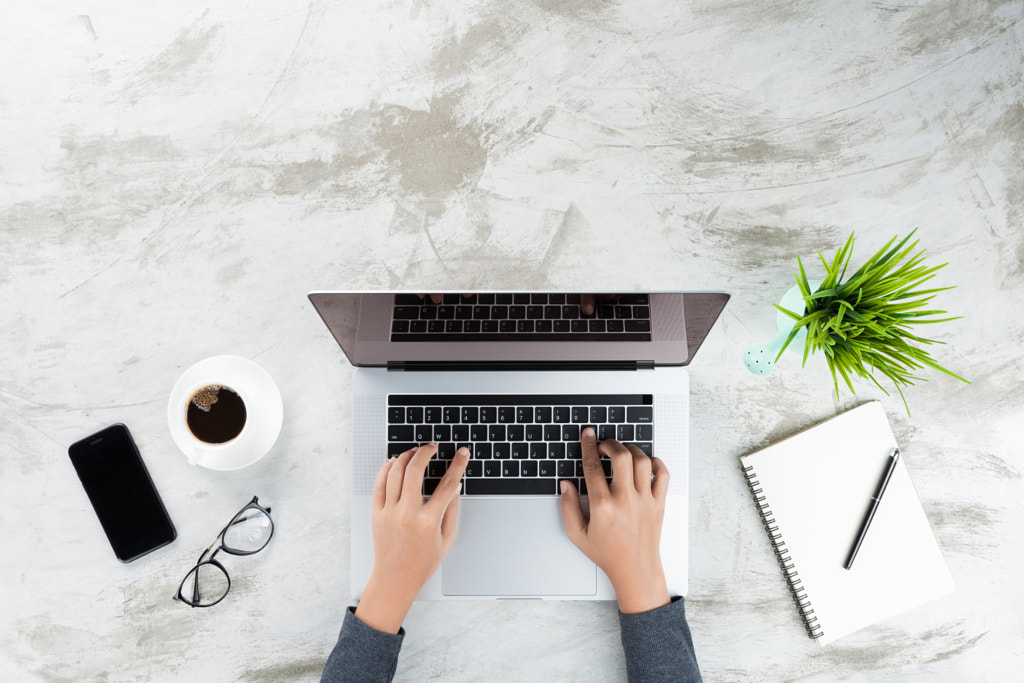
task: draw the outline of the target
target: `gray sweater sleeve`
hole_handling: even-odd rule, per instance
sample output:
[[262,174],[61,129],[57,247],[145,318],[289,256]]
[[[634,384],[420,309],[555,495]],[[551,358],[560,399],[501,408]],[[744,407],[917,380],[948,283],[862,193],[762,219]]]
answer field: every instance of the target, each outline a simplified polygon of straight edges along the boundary
[[622,645],[625,653],[628,680],[632,682],[670,681],[675,682],[701,682],[702,678],[696,660],[691,637],[685,614],[683,597],[676,597],[668,605],[644,613],[628,615],[619,613]]
[[349,607],[346,612],[339,638],[327,661],[321,677],[321,682],[390,682],[394,677],[396,671],[398,657],[405,633],[404,628],[399,630],[397,635],[376,630],[367,625],[355,616],[355,607]]

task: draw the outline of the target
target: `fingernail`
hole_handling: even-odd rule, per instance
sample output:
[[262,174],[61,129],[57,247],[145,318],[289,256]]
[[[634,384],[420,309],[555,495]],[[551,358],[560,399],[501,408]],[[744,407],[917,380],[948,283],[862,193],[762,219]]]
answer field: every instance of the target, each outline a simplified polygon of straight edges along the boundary
[[567,493],[569,489],[569,485],[567,481],[563,480],[560,483],[560,491],[563,495]]
[[594,437],[595,433],[593,429],[589,427],[586,427],[583,432],[586,436],[590,437]]

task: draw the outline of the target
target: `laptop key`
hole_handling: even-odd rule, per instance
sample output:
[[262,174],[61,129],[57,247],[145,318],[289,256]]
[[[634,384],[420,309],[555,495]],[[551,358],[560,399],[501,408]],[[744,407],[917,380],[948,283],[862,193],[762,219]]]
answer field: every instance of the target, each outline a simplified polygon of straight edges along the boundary
[[388,422],[392,424],[401,424],[405,422],[405,418],[406,410],[400,407],[392,407],[388,409]]
[[468,425],[452,425],[452,440],[459,442],[465,442],[470,440],[470,429]]
[[511,444],[507,442],[492,443],[493,447],[492,452],[493,458],[501,460],[510,459],[511,455]]
[[555,424],[547,424],[543,426],[543,438],[547,441],[560,441],[562,438],[562,426]]
[[542,440],[543,435],[543,429],[541,425],[531,424],[525,426],[525,437],[526,441],[534,442]]
[[[556,474],[556,463],[553,461],[540,461],[537,463],[538,467],[538,474],[542,477],[554,477]],[[532,462],[523,464],[533,464]]]
[[411,321],[409,329],[410,333],[419,334],[426,333],[428,330],[427,321],[423,320],[417,321]]
[[444,424],[446,425],[435,425],[433,428],[433,441],[436,443],[446,442],[452,440],[451,431],[451,425]]
[[483,474],[483,463],[480,461],[476,461],[470,460],[467,464],[465,472],[465,477],[481,477]]
[[626,332],[650,332],[651,330],[650,321],[646,320],[626,320],[624,323]]
[[448,424],[454,424],[460,422],[460,411],[458,407],[450,406],[445,406],[442,410],[443,423]]
[[480,424],[475,424],[470,427],[470,440],[477,442],[484,442],[488,441],[488,425]]
[[484,477],[499,477],[501,474],[501,463],[496,461],[488,461],[483,464]]
[[393,425],[388,427],[388,442],[410,442],[414,441],[414,426],[398,425]]
[[552,408],[547,406],[537,406],[535,412],[535,422],[540,423],[550,423],[552,420]]
[[502,477],[518,477],[520,470],[520,463],[517,461],[507,461],[502,464]]
[[633,441],[634,437],[634,425],[626,423],[617,425],[616,430],[616,439],[623,443]]
[[634,444],[648,456],[653,456],[653,446],[651,442],[638,442]]
[[531,460],[539,460],[547,458],[547,445],[542,442],[531,442],[529,445],[529,455]]
[[481,332],[486,333],[497,333],[499,330],[499,322],[495,320],[485,320],[487,321],[482,321]]
[[474,459],[489,460],[492,456],[492,444],[488,443],[475,443],[472,451]]
[[649,423],[653,422],[653,408],[650,406],[629,406],[627,409],[627,418],[629,422],[638,423]]
[[558,490],[554,479],[539,478],[486,478],[467,480],[465,486],[467,495],[540,495],[555,494]]
[[625,422],[625,408],[622,406],[612,406],[608,408],[608,422],[615,423],[620,423]]
[[565,448],[566,444],[561,442],[550,442],[548,449],[548,458],[553,460],[558,459],[564,459],[566,450]]
[[538,462],[534,461],[525,461],[521,463],[516,463],[521,466],[520,476],[525,477],[534,477],[538,476]]
[[408,407],[406,410],[406,418],[405,422],[412,424],[415,424],[423,422],[423,416],[424,412],[422,407]]
[[571,478],[575,476],[575,465],[573,461],[565,460],[557,461],[557,476],[560,478]]
[[529,457],[529,447],[527,443],[523,442],[516,442],[511,445],[511,454],[513,459],[521,460]]
[[580,426],[575,424],[567,424],[562,426],[562,431],[561,440],[567,442],[578,442],[580,438]]
[[589,409],[585,406],[573,406],[571,410],[571,418],[573,423],[580,424],[587,422],[589,418]]
[[571,330],[570,321],[566,320],[557,320],[553,322],[553,331],[557,333],[569,333]]
[[478,422],[479,412],[477,407],[462,407],[462,422],[467,423],[474,423]]
[[480,422],[488,424],[496,423],[497,419],[496,408],[492,407],[482,407],[480,410]]
[[412,443],[393,442],[389,442],[387,449],[387,457],[396,457],[411,449],[416,448],[416,444]]
[[438,449],[437,458],[444,460],[453,460],[456,450],[456,444],[451,442],[438,442]]
[[599,407],[591,407],[590,412],[590,422],[599,423],[607,422],[607,411],[605,407],[601,406]]
[[433,478],[439,478],[443,477],[447,469],[447,463],[442,460],[433,460],[428,463],[427,476]]
[[423,480],[423,485],[422,496],[431,496],[435,491],[441,480],[438,478],[429,478]]
[[525,441],[525,425],[519,424],[509,424],[507,427],[507,440],[512,441]]
[[502,424],[490,424],[488,427],[488,440],[493,442],[506,441],[506,426]]
[[431,442],[433,439],[433,428],[428,425],[415,426],[415,432],[414,441],[423,444]]
[[566,443],[566,457],[570,459],[582,459],[582,451],[580,442],[577,441],[573,442],[571,441]]
[[635,439],[638,441],[653,441],[653,425],[649,424],[639,424],[635,426]]
[[506,424],[515,422],[515,409],[511,406],[500,406],[497,410],[497,422],[501,424]]
[[393,320],[413,320],[419,318],[420,311],[419,307],[396,306],[393,310]]
[[553,414],[552,418],[554,423],[566,423],[570,422],[570,411],[568,406],[559,406],[553,408]]
[[409,321],[405,320],[395,320],[392,325],[391,332],[394,334],[398,334],[407,333],[409,330]]
[[599,426],[597,432],[597,438],[599,442],[607,439],[616,439],[616,432],[615,425],[604,424]]

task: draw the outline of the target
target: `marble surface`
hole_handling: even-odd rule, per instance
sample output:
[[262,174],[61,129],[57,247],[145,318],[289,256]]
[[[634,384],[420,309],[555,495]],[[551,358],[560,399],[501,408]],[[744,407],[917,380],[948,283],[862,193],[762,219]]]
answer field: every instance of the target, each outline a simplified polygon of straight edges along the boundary
[[[334,642],[348,596],[350,368],[306,300],[307,290],[334,288],[729,289],[733,300],[692,367],[690,620],[699,662],[708,681],[1002,681],[1018,677],[1024,662],[1022,399],[1024,324],[1024,28],[1021,2],[741,2],[725,0],[381,2],[109,2],[5,3],[0,10],[0,523],[1,529],[0,680],[315,680]],[[882,398],[958,588],[953,595],[822,648],[805,637],[738,467],[737,456],[871,398]],[[826,368],[789,357],[766,379],[744,370],[741,350],[773,336],[774,316],[766,304],[789,288],[796,258],[831,252],[856,230],[855,260],[916,226],[943,283],[959,285],[936,302],[964,319],[934,327],[936,359],[972,380],[970,386],[930,371],[908,394],[911,410],[864,382],[835,398]],[[508,601],[417,604],[409,615],[399,680],[624,680],[625,673],[613,604]],[[164,408],[175,379],[196,360],[223,352],[252,358],[273,375],[284,395],[285,426],[271,454],[245,470],[219,473],[189,466],[170,440]],[[129,424],[178,530],[177,542],[129,566],[115,561],[66,455],[69,443],[118,420]],[[212,610],[192,610],[170,599],[181,576],[230,516],[255,494],[273,507],[278,533],[264,554],[226,560],[235,583],[228,599]]]

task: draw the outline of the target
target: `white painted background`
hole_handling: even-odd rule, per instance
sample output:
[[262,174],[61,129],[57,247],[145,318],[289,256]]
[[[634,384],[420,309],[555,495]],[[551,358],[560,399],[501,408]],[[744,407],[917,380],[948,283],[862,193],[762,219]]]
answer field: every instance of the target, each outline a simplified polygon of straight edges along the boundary
[[[349,369],[304,296],[311,288],[729,289],[735,297],[692,368],[690,626],[706,680],[1013,680],[1024,665],[1021,397],[1024,285],[1024,31],[1021,2],[531,2],[176,2],[5,3],[0,13],[0,576],[0,678],[7,680],[315,680],[336,637],[348,596]],[[737,465],[737,456],[875,396],[882,399],[959,589],[954,595],[821,649],[804,635]],[[911,409],[865,384],[835,400],[827,370],[788,357],[770,378],[756,378],[742,367],[741,350],[774,334],[770,302],[789,288],[796,257],[832,252],[856,230],[855,261],[916,226],[933,263],[949,262],[939,283],[959,285],[936,303],[965,319],[932,328],[936,359],[972,380],[969,386],[933,373],[908,393]],[[613,604],[512,602],[417,604],[409,615],[400,680],[622,680],[624,668]],[[163,413],[177,375],[198,359],[221,352],[250,357],[272,373],[285,396],[285,429],[270,456],[240,473],[218,473],[189,467],[172,444]],[[129,424],[179,531],[175,544],[129,566],[115,561],[66,456],[68,444],[116,420]],[[212,610],[191,610],[169,599],[183,573],[233,512],[255,495],[273,507],[278,534],[261,556],[227,559],[234,582],[230,598]]]

